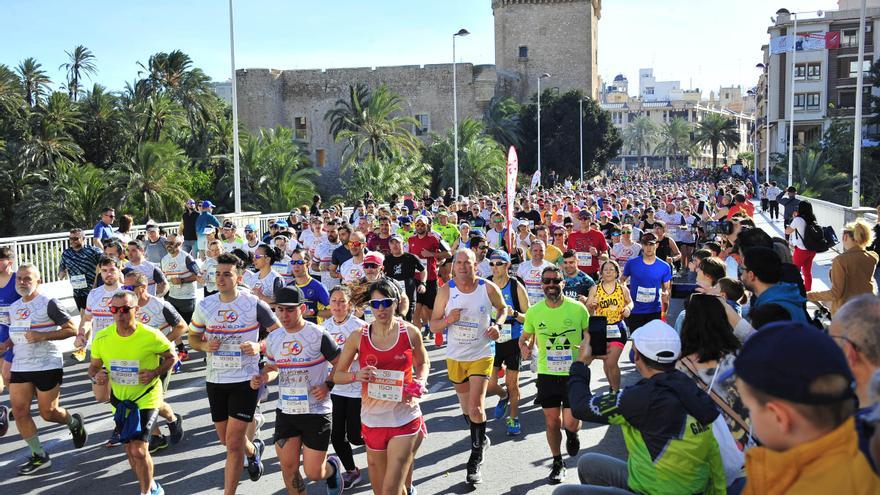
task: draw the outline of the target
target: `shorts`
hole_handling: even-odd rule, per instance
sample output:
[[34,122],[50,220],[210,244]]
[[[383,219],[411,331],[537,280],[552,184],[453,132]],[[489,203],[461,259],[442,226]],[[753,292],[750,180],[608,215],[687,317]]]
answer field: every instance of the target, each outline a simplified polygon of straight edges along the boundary
[[187,324],[188,325],[190,324],[195,308],[196,302],[196,298],[188,299],[179,299],[165,296],[165,298],[178,312]]
[[282,439],[301,437],[303,445],[313,450],[325,452],[329,449],[331,434],[331,414],[286,414],[276,408],[275,431],[273,437],[276,444]]
[[505,366],[508,371],[519,371],[522,359],[518,339],[513,339],[507,342],[495,344],[495,354],[493,364],[493,368],[501,368],[502,364]]
[[249,381],[231,383],[206,383],[207,392],[212,422],[224,422],[230,417],[246,422],[252,422],[257,405],[259,391],[251,388]]
[[449,380],[455,384],[466,383],[471,376],[479,376],[488,378],[492,374],[494,361],[494,357],[487,357],[472,361],[460,361],[452,359],[446,359],[448,375]]
[[370,427],[362,424],[362,434],[366,447],[371,450],[378,451],[383,451],[387,450],[388,445],[391,440],[396,437],[418,435],[427,436],[427,429],[424,420],[421,416],[404,425],[395,427]]
[[38,371],[11,371],[10,379],[10,383],[31,383],[41,392],[47,392],[62,384],[63,378],[63,368]]
[[628,339],[628,331],[626,323],[622,320],[615,324],[618,328],[620,332],[620,337],[606,337],[608,347],[613,346],[622,349],[624,348]]
[[[151,432],[155,425],[158,419],[158,409],[152,408],[154,409],[139,409],[141,429],[141,433],[135,437],[122,441],[123,445],[129,443],[132,441],[142,441],[146,443],[149,443],[151,436]],[[111,393],[110,402],[114,409],[120,401]],[[121,425],[116,425],[113,430],[117,433],[121,433]]]
[[433,309],[437,293],[437,280],[427,280],[425,287],[425,292],[421,294],[416,293],[416,303],[421,304],[431,309]]
[[88,294],[87,294],[80,296],[74,295],[74,300],[78,311],[81,311],[85,309],[87,305],[87,302]]
[[626,323],[629,329],[630,334],[634,333],[637,329],[643,326],[651,321],[660,319],[662,315],[659,311],[658,313],[636,314],[632,314],[626,319]]
[[534,403],[545,409],[550,408],[570,408],[567,385],[569,379],[569,375],[558,375],[538,374],[536,385],[537,385],[537,394]]

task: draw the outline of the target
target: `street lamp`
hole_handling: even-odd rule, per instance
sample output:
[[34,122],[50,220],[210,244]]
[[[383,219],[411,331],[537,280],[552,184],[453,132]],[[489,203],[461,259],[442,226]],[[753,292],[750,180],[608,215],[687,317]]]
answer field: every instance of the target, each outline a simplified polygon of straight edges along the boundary
[[584,165],[583,144],[583,96],[579,100],[579,138],[580,160],[580,182],[583,182]]
[[238,118],[237,103],[237,88],[236,73],[234,53],[234,32],[233,9],[233,0],[229,0],[229,18],[230,50],[232,102],[233,128],[234,187],[234,205],[235,213],[241,213],[242,209],[241,200],[240,169],[239,148]]
[[457,104],[457,88],[456,65],[456,37],[463,37],[471,34],[466,29],[462,28],[452,36],[453,54],[453,110],[454,114],[453,118],[454,124],[454,176],[455,196],[457,201],[459,195],[459,167],[458,144],[458,127]]
[[537,143],[538,153],[537,158],[539,185],[542,181],[541,172],[541,80],[552,76],[548,73],[543,73],[538,79],[537,83],[538,85],[537,112]]
[[862,0],[860,14],[858,49],[858,65],[856,99],[856,107],[854,119],[854,139],[853,162],[852,203],[852,208],[860,208],[860,193],[861,187],[860,183],[861,161],[862,135],[862,118],[863,110],[862,106],[863,96],[863,86],[864,72],[863,67],[866,19],[866,0]]
[[[755,66],[763,71],[766,70],[765,83],[765,137],[764,141],[765,151],[765,182],[769,183],[770,179],[769,175],[770,171],[770,122],[769,118],[770,114],[770,83],[769,64],[759,63]],[[757,156],[756,158],[756,165],[757,163]]]

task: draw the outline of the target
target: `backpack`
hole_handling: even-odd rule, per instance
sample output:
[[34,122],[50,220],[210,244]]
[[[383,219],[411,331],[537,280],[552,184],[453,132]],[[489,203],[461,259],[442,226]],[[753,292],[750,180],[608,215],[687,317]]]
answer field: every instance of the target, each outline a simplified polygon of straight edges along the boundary
[[[801,238],[806,249],[818,253],[822,253],[827,251],[835,244],[837,239],[832,227],[822,227],[815,222],[806,225],[804,234]],[[833,243],[826,235],[826,229],[830,230],[830,235],[833,236]]]

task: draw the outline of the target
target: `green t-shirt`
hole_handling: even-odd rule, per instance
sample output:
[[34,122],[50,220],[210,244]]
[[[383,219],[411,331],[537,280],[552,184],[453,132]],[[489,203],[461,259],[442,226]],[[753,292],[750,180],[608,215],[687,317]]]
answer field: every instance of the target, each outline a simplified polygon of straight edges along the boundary
[[101,360],[108,373],[112,392],[118,400],[132,400],[140,396],[149,387],[155,383],[153,389],[143,397],[136,401],[139,409],[154,409],[159,407],[163,402],[162,389],[158,376],[153,382],[144,385],[139,383],[138,372],[146,369],[153,370],[159,366],[160,355],[172,349],[172,343],[157,329],[138,323],[135,332],[127,337],[119,336],[114,323],[97,333],[92,344],[91,353],[92,358]]
[[459,238],[460,234],[457,227],[449,223],[445,225],[441,225],[437,223],[431,228],[440,235],[445,242],[451,246]]
[[589,314],[585,306],[579,302],[564,296],[562,304],[556,308],[548,308],[545,299],[527,309],[523,332],[536,335],[538,352],[538,374],[568,376],[570,366],[578,356],[579,350],[576,346],[580,344],[583,339],[583,332],[587,330],[589,322]]

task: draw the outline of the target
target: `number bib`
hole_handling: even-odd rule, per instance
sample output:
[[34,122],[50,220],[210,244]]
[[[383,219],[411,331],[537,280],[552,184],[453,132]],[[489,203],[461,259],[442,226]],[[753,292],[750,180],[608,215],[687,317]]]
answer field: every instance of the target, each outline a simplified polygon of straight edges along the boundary
[[592,266],[592,255],[588,252],[576,252],[576,258],[578,266]]
[[31,327],[31,321],[29,318],[24,320],[16,320],[12,322],[9,328],[9,336],[12,343],[16,345],[27,344],[26,332],[30,331]]
[[242,352],[238,343],[221,343],[221,344],[218,350],[211,354],[212,364],[213,368],[218,369],[240,369],[242,366]]
[[86,289],[88,287],[84,273],[77,275],[73,275],[69,278],[73,289],[78,290]]
[[375,319],[371,308],[367,307],[369,308],[365,308],[363,315],[363,320],[367,323],[372,323]]
[[308,414],[310,410],[309,405],[308,390],[309,388],[307,379],[308,375],[306,371],[297,372],[295,371],[290,371],[282,374],[279,389],[279,394],[281,405],[281,409],[284,414]]
[[504,343],[509,342],[512,338],[512,325],[507,323],[499,326],[499,337],[496,343]]
[[657,297],[657,291],[655,288],[637,287],[636,301],[642,303],[652,303],[656,301]]
[[9,306],[0,306],[0,325],[10,325],[11,320],[9,312]]
[[459,320],[456,323],[452,324],[452,330],[449,335],[457,344],[466,345],[476,342],[478,335],[478,325],[477,320],[461,316]]
[[135,360],[110,360],[110,377],[113,382],[122,385],[138,385],[139,383],[138,377],[139,367],[139,361]]
[[622,334],[620,328],[618,324],[609,324],[606,328],[606,338],[620,338]]
[[565,373],[569,372],[573,359],[571,351],[567,349],[547,349],[546,359],[548,371],[552,373]]
[[540,287],[527,287],[527,294],[529,301],[530,305],[534,305],[545,297],[543,291]]
[[368,397],[379,400],[394,402],[401,402],[403,397],[403,389],[404,371],[384,370],[378,369],[374,371],[376,375],[372,381],[368,383]]

